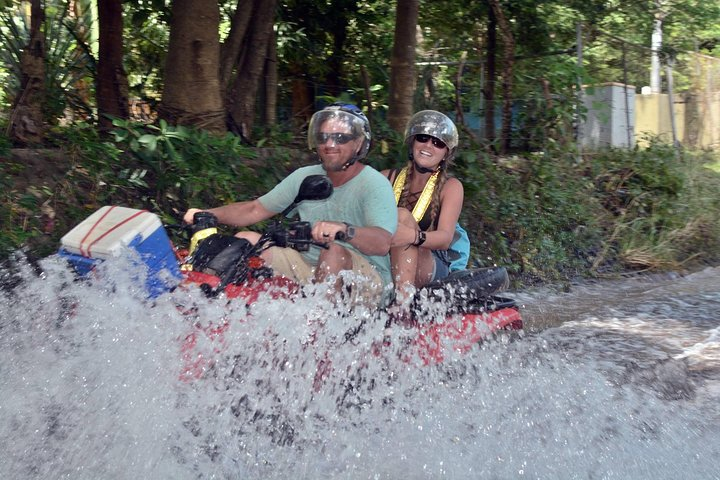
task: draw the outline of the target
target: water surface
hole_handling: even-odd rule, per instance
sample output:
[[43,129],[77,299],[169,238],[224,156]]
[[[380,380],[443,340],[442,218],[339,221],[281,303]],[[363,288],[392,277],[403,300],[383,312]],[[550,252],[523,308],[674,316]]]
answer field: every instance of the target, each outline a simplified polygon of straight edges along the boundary
[[[720,478],[717,461],[720,456],[720,270],[712,268],[687,276],[641,278],[574,287],[566,295],[549,291],[511,292],[521,306],[529,330],[522,338],[488,341],[466,354],[449,353],[443,365],[424,366],[406,346],[412,342],[412,330],[393,330],[391,346],[377,351],[383,328],[365,311],[341,319],[333,307],[316,299],[274,300],[263,298],[248,311],[237,304],[207,300],[197,291],[178,290],[149,302],[123,262],[104,266],[97,279],[79,283],[58,259],[43,260],[40,274],[20,261],[18,275],[2,277],[0,293],[0,478],[172,478],[176,479],[215,478],[550,478],[635,479]],[[349,342],[344,333],[364,320],[367,326]],[[188,355],[182,347],[193,332],[197,341]],[[205,334],[224,324],[222,335]]]

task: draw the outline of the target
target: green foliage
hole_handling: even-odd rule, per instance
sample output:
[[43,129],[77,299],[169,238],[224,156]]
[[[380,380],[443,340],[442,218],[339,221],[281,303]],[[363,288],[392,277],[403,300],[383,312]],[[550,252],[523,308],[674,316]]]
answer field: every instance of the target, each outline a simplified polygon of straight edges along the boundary
[[[100,138],[93,126],[79,123],[66,128],[57,128],[51,132],[50,139],[59,149],[48,151],[45,167],[59,170],[50,180],[41,172],[34,172],[20,162],[3,161],[0,170],[0,218],[3,226],[0,230],[0,240],[7,249],[0,257],[23,245],[29,245],[37,255],[46,255],[56,249],[60,236],[101,206],[112,204],[152,210],[160,215],[167,224],[176,224],[189,206],[207,207],[254,198],[265,192],[284,176],[291,164],[289,152],[278,149],[272,151],[272,158],[258,159],[258,150],[242,145],[239,137],[232,135],[216,136],[203,131],[170,126],[163,122],[151,125],[116,120],[113,142]],[[31,177],[28,181],[17,182],[18,177]]]
[[372,125],[373,140],[367,163],[379,170],[404,166],[408,158],[408,154],[407,149],[403,142],[404,140],[402,135],[390,128],[388,124],[383,120],[376,120]]
[[169,39],[169,31],[170,3],[163,0],[146,0],[135,2],[123,2],[125,30],[133,33],[124,37],[126,53],[124,66],[127,72],[131,97],[145,100],[152,104],[160,100],[160,93],[162,89],[162,69],[164,65]]
[[[70,16],[69,2],[47,1],[45,8],[46,17],[43,27],[45,42],[45,80],[46,100],[43,106],[44,114],[47,122],[53,126],[70,111],[81,118],[88,118],[93,114],[88,99],[88,95],[94,74],[94,61],[88,48],[81,48],[86,44],[89,28]],[[0,58],[6,70],[12,73],[3,84],[4,95],[10,102],[17,96],[20,86],[20,65],[22,52],[28,43],[30,32],[29,18],[24,15],[22,5],[0,11],[0,39],[5,46],[0,52]]]
[[30,234],[23,227],[22,222],[18,223],[18,216],[17,211],[20,207],[22,201],[17,194],[15,195],[12,188],[14,183],[12,173],[17,167],[15,164],[11,164],[4,160],[0,174],[0,208],[0,224],[2,227],[0,230],[0,259],[2,259],[16,248],[24,243]]
[[364,97],[365,84],[361,72],[362,68],[366,71],[371,85],[373,106],[376,110],[387,104],[387,89],[382,87],[388,85],[388,62],[392,45],[392,31],[394,27],[394,3],[377,1],[323,2],[308,0],[283,0],[276,27],[281,87],[288,97],[292,81],[302,81],[314,90],[314,94],[322,95],[334,89],[335,85],[328,85],[328,79],[338,77],[340,90],[356,93],[358,97]]
[[579,164],[571,151],[500,158],[467,152],[459,155],[453,169],[465,186],[465,203],[461,220],[470,234],[475,260],[481,266],[504,265],[526,282],[535,280],[554,281],[579,275],[599,275],[622,269],[676,269],[689,262],[717,262],[720,256],[720,175],[711,169],[718,168],[719,156],[704,152],[685,152],[680,156],[669,146],[654,142],[648,149],[631,151],[613,150],[589,157]]
[[720,227],[717,221],[720,216],[720,175],[712,171],[712,167],[718,160],[718,155],[705,152],[677,152],[671,147],[655,141],[648,149],[632,151],[614,151],[593,160],[598,198],[611,215],[607,220],[606,228],[609,233],[601,254],[595,263],[619,261],[627,267],[648,269],[659,268],[678,268],[685,263],[698,258],[707,261],[717,260],[720,243]]
[[[469,229],[476,259],[480,266],[504,265],[527,279],[555,280],[562,277],[581,274],[590,267],[590,258],[597,247],[597,229],[595,221],[599,206],[593,201],[591,183],[585,178],[579,175],[569,159],[541,154],[524,157],[496,158],[483,154],[461,154],[456,161],[455,172],[466,188],[463,218]],[[576,201],[579,197],[588,202]]]
[[[564,280],[579,275],[599,275],[622,269],[679,268],[688,262],[720,262],[720,156],[704,152],[677,152],[664,144],[652,143],[649,148],[632,151],[612,150],[576,161],[575,151],[560,151],[497,158],[466,147],[458,156],[451,170],[465,185],[465,203],[461,220],[469,233],[477,265],[506,265],[520,282]],[[214,136],[201,131],[170,127],[166,124],[146,125],[117,121],[113,141],[102,140],[89,124],[54,130],[52,138],[62,149],[61,155],[48,159],[47,166],[58,169],[53,183],[41,176],[31,182],[16,180],[27,173],[27,166],[15,161],[4,161],[0,170],[0,240],[8,252],[24,244],[40,255],[56,250],[59,237],[101,205],[112,204],[149,209],[160,214],[166,223],[174,224],[189,206],[208,207],[256,197],[269,189],[295,165],[290,151],[247,148],[234,136]],[[378,169],[399,165],[407,157],[398,138],[385,151],[377,144],[370,158]]]
[[3,94],[10,102],[15,96],[20,84],[20,58],[22,49],[27,41],[28,35],[26,26],[22,19],[15,16],[14,12],[10,10],[2,10],[0,13],[0,39],[5,47],[0,52],[0,56],[4,68],[9,74],[6,81],[3,82]]
[[112,166],[118,164],[121,152],[111,144],[101,141],[94,127],[80,123],[70,128],[56,127],[49,135],[49,139],[62,147],[35,151],[25,151],[35,160],[27,165],[25,156],[12,155],[7,163],[3,165],[2,174],[10,187],[3,189],[0,207],[9,227],[0,232],[4,245],[13,250],[22,245],[29,247],[33,255],[43,256],[56,251],[60,237],[94,210],[118,198],[128,199],[134,194],[122,184],[117,182]]
[[0,158],[5,158],[9,156],[11,147],[11,142],[9,138],[4,135],[7,127],[5,122],[0,122],[0,132],[4,133],[0,133]]
[[[267,176],[273,177],[273,167],[255,163],[256,151],[243,145],[240,138],[232,134],[219,136],[200,130],[171,126],[162,120],[155,126],[121,120],[114,120],[114,143],[133,157],[126,164],[120,175],[142,192],[142,199],[156,209],[175,214],[181,213],[190,205],[211,206],[251,198],[264,190],[268,185],[261,180]],[[268,177],[265,182],[273,182]]]
[[[548,2],[522,1],[502,3],[513,31],[516,57],[512,93],[515,106],[523,106],[513,141],[520,153],[507,159],[489,156],[465,133],[454,170],[466,187],[466,205],[463,214],[480,264],[506,264],[527,279],[555,279],[584,272],[604,273],[618,267],[646,268],[676,266],[698,254],[695,260],[719,257],[718,157],[701,152],[677,152],[656,142],[644,150],[607,152],[577,161],[573,144],[574,90],[579,77],[585,83],[628,80],[631,84],[644,85],[647,75],[647,52],[653,17],[645,3],[584,1]],[[92,125],[80,123],[54,130],[49,141],[67,154],[67,171],[54,183],[20,186],[15,180],[23,164],[3,161],[0,200],[1,239],[8,246],[51,238],[105,203],[153,209],[174,222],[188,206],[211,206],[261,195],[296,164],[297,158],[287,147],[306,150],[302,129],[257,126],[255,138],[262,138],[252,150],[233,135],[221,136],[160,123],[151,125],[116,121],[112,142],[98,137]],[[283,0],[277,24],[280,113],[289,111],[290,98],[300,81],[319,98],[335,88],[357,100],[366,86],[372,90],[374,143],[368,163],[380,169],[401,165],[407,157],[401,138],[384,123],[395,3],[375,0],[343,1]],[[417,107],[454,111],[456,93],[466,110],[481,117],[487,78],[485,68],[488,19],[487,2],[426,1],[420,8],[418,61],[428,62],[418,68]],[[66,2],[48,1],[45,31],[48,42],[48,118],[57,119],[70,109],[79,118],[92,120],[92,42],[87,36],[93,20],[72,21]],[[161,73],[168,42],[170,2],[159,0],[123,2],[126,32],[124,65],[130,79],[131,95],[155,103],[162,92]],[[671,4],[665,22],[665,43],[677,51],[696,49],[709,53],[718,51],[718,3],[689,0]],[[0,27],[3,43],[5,103],[11,102],[19,84],[19,53],[27,41],[26,20],[15,2],[6,2]],[[585,69],[578,69],[573,51],[577,22],[583,23]],[[237,2],[221,1],[224,34]],[[676,88],[688,86],[690,74],[677,73]],[[502,77],[497,77],[495,102],[501,102]],[[502,71],[502,38],[498,37],[498,72]],[[686,56],[678,55],[678,68],[689,65]],[[7,145],[0,140],[0,155],[7,155]],[[370,85],[365,85],[361,68],[367,72]],[[636,44],[618,43],[618,35]],[[54,226],[48,221],[53,212],[57,215]],[[459,76],[460,61],[467,60]]]

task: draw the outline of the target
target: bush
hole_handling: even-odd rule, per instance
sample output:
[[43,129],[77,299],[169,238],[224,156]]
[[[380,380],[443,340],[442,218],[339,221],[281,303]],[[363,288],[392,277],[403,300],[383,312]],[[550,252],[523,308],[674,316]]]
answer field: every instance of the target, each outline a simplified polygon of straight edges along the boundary
[[579,163],[571,152],[526,154],[503,158],[480,153],[462,153],[456,161],[455,173],[463,182],[466,194],[462,220],[470,233],[476,263],[481,266],[505,265],[525,282],[563,280],[578,275],[596,275],[628,270],[676,269],[693,262],[716,262],[720,257],[720,227],[716,219],[720,217],[720,175],[709,168],[718,164],[718,156],[708,152],[683,152],[679,156],[672,147],[655,142],[645,150],[610,150],[586,157]]
[[[629,269],[677,269],[694,262],[717,262],[720,258],[720,158],[711,152],[677,151],[656,141],[645,149],[608,151],[586,156],[579,162],[574,151],[561,151],[499,157],[468,148],[461,151],[450,171],[465,184],[465,203],[461,219],[470,236],[475,264],[480,266],[501,265],[508,267],[518,282],[563,281],[578,275],[601,275]],[[100,206],[110,204],[149,209],[161,215],[166,224],[176,224],[188,206],[207,207],[258,197],[308,157],[284,148],[250,148],[233,135],[215,136],[204,132],[160,124],[152,126],[118,121],[111,141],[100,138],[93,127],[80,124],[53,132],[57,151],[42,152],[53,179],[17,182],[32,167],[12,159],[2,163],[0,179],[0,240],[8,252],[24,244],[40,256],[56,250],[59,237]],[[407,157],[396,138],[383,149],[376,147],[372,156],[376,168],[395,166]]]

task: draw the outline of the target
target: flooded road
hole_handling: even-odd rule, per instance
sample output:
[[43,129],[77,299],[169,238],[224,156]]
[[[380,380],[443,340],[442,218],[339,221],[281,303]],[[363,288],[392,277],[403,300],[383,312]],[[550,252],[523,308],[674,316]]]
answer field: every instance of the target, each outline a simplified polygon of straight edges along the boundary
[[514,295],[524,306],[524,317],[529,331],[540,331],[550,328],[563,326],[562,330],[570,330],[590,337],[597,336],[619,337],[615,348],[622,350],[629,341],[630,353],[636,341],[653,351],[661,352],[673,359],[683,359],[693,370],[719,373],[720,366],[720,268],[714,267],[683,276],[675,274],[661,274],[574,286],[569,293],[553,293],[538,291],[528,294]]
[[[249,310],[206,299],[196,291],[176,291],[148,303],[132,274],[109,264],[102,279],[77,283],[60,260],[44,260],[41,274],[21,263],[18,277],[0,279],[0,459],[0,478],[174,478],[178,479],[273,478],[411,479],[541,478],[635,479],[720,478],[717,462],[720,451],[720,269],[709,268],[691,275],[646,277],[576,286],[567,294],[544,290],[511,293],[521,306],[528,330],[520,339],[487,341],[465,354],[450,355],[443,365],[429,367],[392,355],[379,357],[372,351],[381,329],[366,328],[351,343],[342,340],[347,327],[363,318],[338,318],[332,308],[313,299],[278,300],[262,299]],[[214,363],[200,378],[182,379],[183,340],[199,326],[208,327],[228,321],[222,341],[200,341],[194,348]],[[319,364],[329,365],[321,385],[315,380]],[[397,346],[407,340],[400,331],[393,340]],[[318,329],[316,319],[330,319]]]

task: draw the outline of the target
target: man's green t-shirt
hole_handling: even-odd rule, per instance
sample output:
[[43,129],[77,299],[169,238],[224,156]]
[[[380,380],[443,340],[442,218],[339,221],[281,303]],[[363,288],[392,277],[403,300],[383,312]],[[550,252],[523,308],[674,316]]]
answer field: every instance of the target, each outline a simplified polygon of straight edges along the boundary
[[[364,166],[360,173],[341,186],[334,188],[332,195],[326,200],[309,200],[300,203],[296,208],[301,220],[313,224],[319,221],[332,221],[345,222],[360,227],[380,227],[393,235],[397,228],[398,219],[393,190],[389,182],[381,173],[369,166]],[[281,212],[291,204],[297,195],[302,180],[309,175],[327,174],[320,164],[297,169],[266,194],[259,198],[260,203],[267,209],[274,212]],[[379,272],[386,286],[392,282],[389,255],[377,256],[364,254],[348,243],[343,244],[347,247],[364,256]],[[309,251],[301,253],[310,264],[316,265],[319,257],[319,249],[310,247]]]

